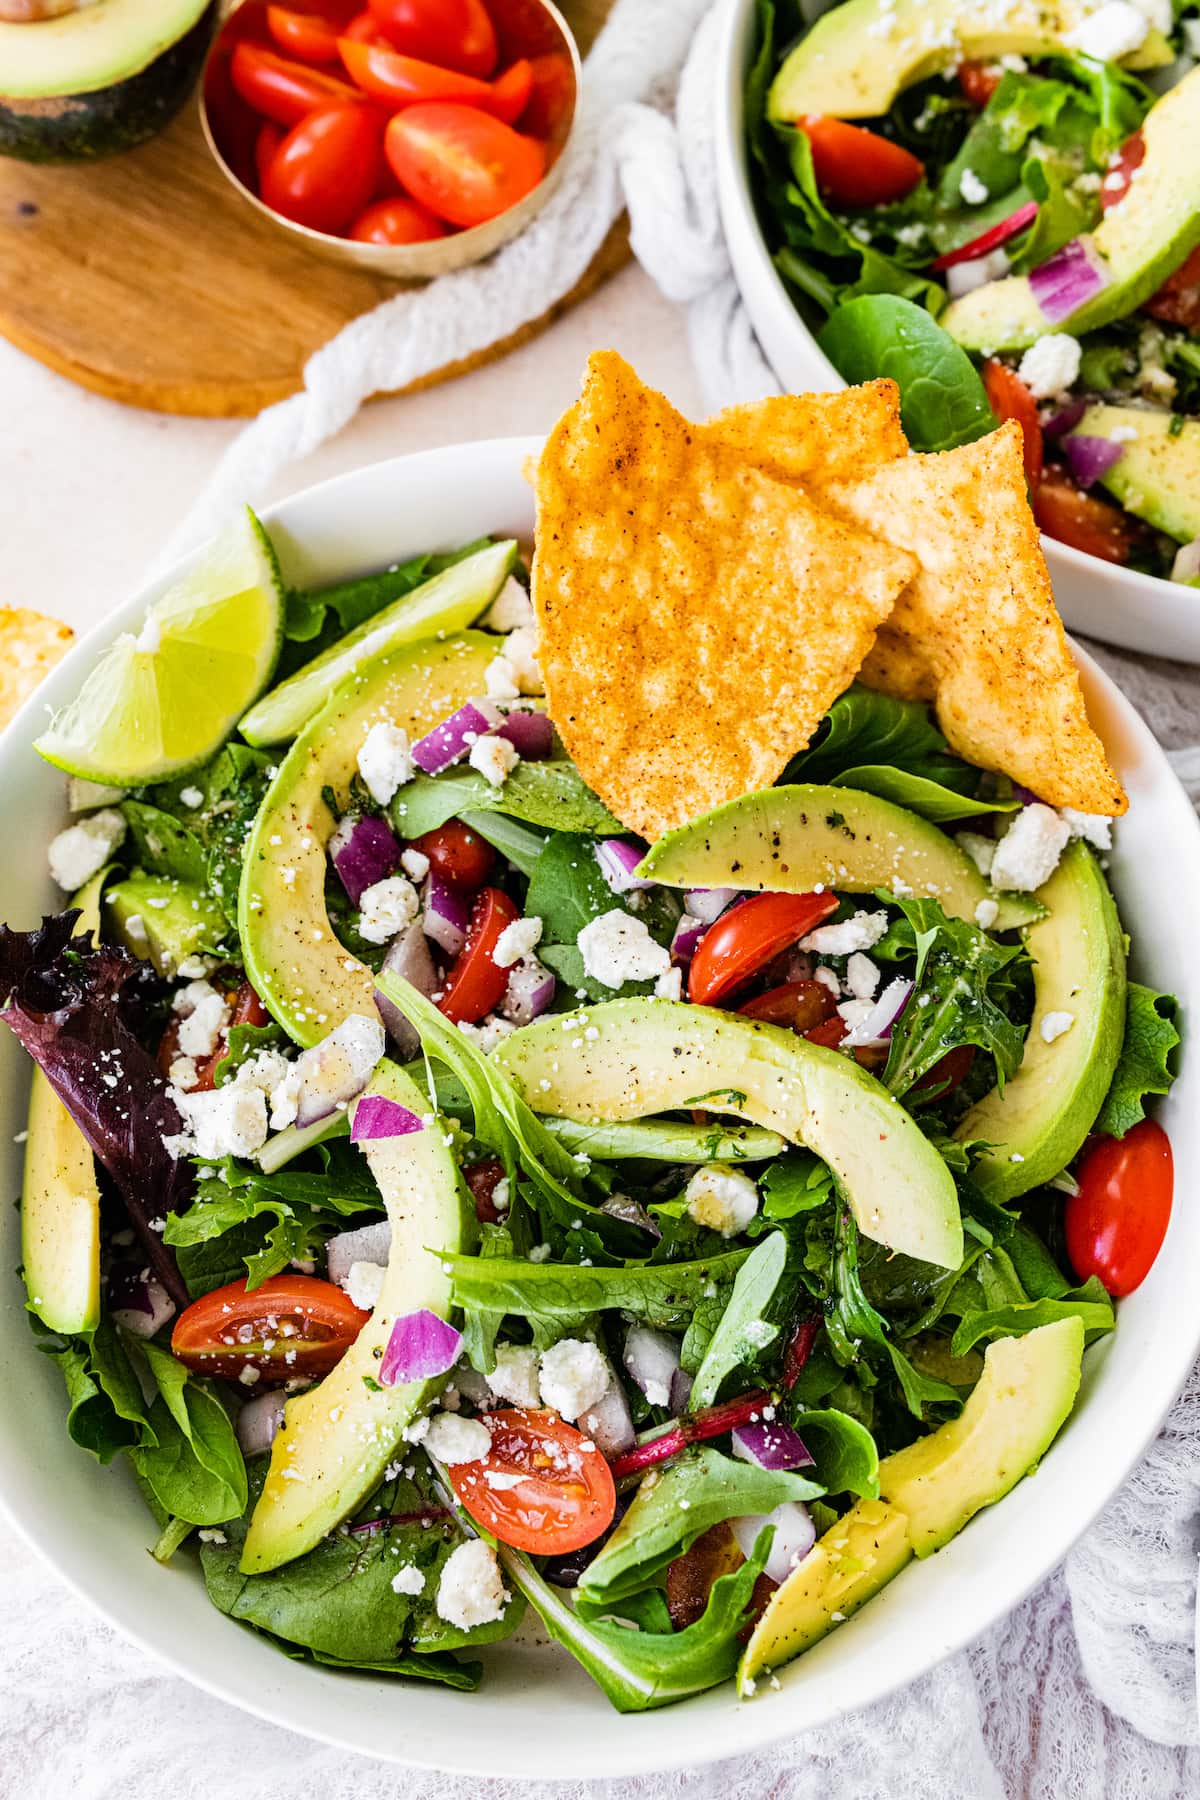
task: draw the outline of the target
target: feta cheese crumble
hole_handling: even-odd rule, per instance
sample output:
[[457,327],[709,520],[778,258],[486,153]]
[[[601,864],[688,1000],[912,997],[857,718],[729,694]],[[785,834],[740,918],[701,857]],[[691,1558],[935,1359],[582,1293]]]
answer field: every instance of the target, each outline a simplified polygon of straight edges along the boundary
[[1140,48],[1149,33],[1150,23],[1145,14],[1127,0],[1106,0],[1103,4],[1081,21],[1063,40],[1066,45],[1099,62],[1114,62]]
[[507,633],[534,623],[534,611],[528,591],[513,577],[509,575],[483,618],[482,624],[492,631]]
[[996,850],[996,841],[992,838],[969,831],[963,831],[956,834],[955,840],[959,847],[971,858],[980,874],[986,878],[990,875]]
[[846,985],[853,998],[863,1002],[872,1000],[877,990],[880,978],[880,969],[870,958],[857,950],[849,958],[846,971]]
[[477,738],[470,751],[468,759],[469,766],[484,776],[491,786],[499,789],[520,760],[517,750],[507,739],[492,735],[485,735]]
[[606,1360],[596,1345],[588,1340],[564,1339],[543,1353],[540,1368],[540,1392],[543,1403],[570,1423],[597,1404],[607,1390],[610,1374]]
[[816,951],[820,955],[846,956],[872,948],[885,935],[887,928],[887,914],[885,910],[870,912],[858,910],[847,920],[819,927],[799,942],[799,949]]
[[688,1214],[697,1223],[730,1238],[743,1230],[758,1213],[759,1193],[756,1184],[745,1175],[723,1164],[711,1163],[700,1168],[693,1174],[684,1191]]
[[1025,351],[1017,373],[1034,398],[1039,400],[1050,399],[1066,391],[1078,377],[1081,361],[1081,348],[1077,339],[1065,333],[1049,333],[1040,337]]
[[449,1623],[467,1630],[500,1619],[509,1596],[503,1585],[499,1564],[493,1549],[480,1538],[457,1545],[443,1567],[435,1602],[437,1613]]
[[386,943],[415,919],[419,908],[419,899],[412,882],[403,876],[391,876],[367,888],[360,897],[359,931],[367,941],[376,944]]
[[499,702],[507,702],[515,700],[520,697],[520,689],[512,669],[503,655],[497,655],[485,670],[485,689],[489,698]]
[[975,206],[983,204],[989,197],[989,190],[981,178],[970,168],[965,168],[960,176],[959,189],[962,199],[969,205]]
[[496,1348],[496,1367],[487,1378],[488,1387],[495,1397],[521,1407],[537,1407],[540,1403],[540,1395],[537,1351],[530,1346],[502,1345]]
[[654,991],[655,997],[675,1001],[681,1000],[683,979],[682,968],[675,966],[667,970],[656,979]]
[[1112,820],[1109,816],[1088,814],[1071,808],[1061,808],[1060,815],[1067,825],[1073,838],[1081,838],[1098,850],[1107,851],[1112,849]]
[[585,973],[608,988],[618,988],[627,981],[655,980],[670,969],[670,952],[653,939],[644,921],[632,917],[619,909],[614,909],[593,920],[578,933],[577,944],[583,957]]
[[194,786],[187,786],[180,790],[180,800],[182,804],[191,810],[196,810],[203,804],[204,795],[202,790]]
[[502,968],[511,968],[536,948],[542,936],[543,924],[541,919],[535,916],[521,918],[506,926],[500,935],[493,950],[492,959],[496,966]]
[[1040,1034],[1045,1044],[1051,1044],[1070,1030],[1075,1021],[1075,1015],[1067,1011],[1051,1011],[1044,1016],[1040,1024]]
[[1015,817],[1007,832],[997,843],[991,869],[991,878],[994,888],[1020,891],[1035,891],[1053,874],[1070,836],[1070,828],[1054,809],[1039,802],[1024,807]]
[[400,865],[405,875],[415,882],[421,881],[428,874],[431,865],[429,857],[415,848],[410,847],[401,852]]
[[491,1446],[491,1435],[486,1425],[479,1420],[466,1417],[454,1412],[443,1411],[433,1416],[423,1442],[428,1451],[442,1462],[449,1465],[475,1462],[487,1455]]
[[68,892],[74,892],[99,871],[123,842],[126,834],[126,823],[122,815],[113,809],[106,808],[91,814],[56,835],[47,849],[50,874],[58,886]]
[[350,1265],[344,1277],[338,1284],[357,1308],[370,1313],[378,1302],[386,1274],[385,1266],[373,1262],[359,1261]]
[[974,915],[975,922],[983,931],[991,930],[999,915],[999,908],[996,901],[986,897],[977,904]]
[[357,756],[358,770],[371,795],[380,806],[387,806],[400,786],[412,780],[414,772],[407,732],[388,721],[380,721],[370,727]]
[[427,1582],[424,1574],[415,1564],[403,1564],[395,1573],[391,1579],[391,1588],[395,1593],[411,1596],[421,1595]]
[[171,1155],[192,1154],[216,1162],[226,1156],[253,1157],[262,1146],[268,1134],[266,1100],[261,1090],[234,1082],[218,1088],[189,1094],[173,1087],[168,1091],[183,1120],[185,1128],[182,1133],[164,1138],[164,1144]]
[[173,1010],[179,1018],[178,1043],[181,1054],[193,1058],[210,1057],[217,1048],[221,1032],[231,1019],[231,1010],[223,995],[204,979],[192,981],[174,995]]

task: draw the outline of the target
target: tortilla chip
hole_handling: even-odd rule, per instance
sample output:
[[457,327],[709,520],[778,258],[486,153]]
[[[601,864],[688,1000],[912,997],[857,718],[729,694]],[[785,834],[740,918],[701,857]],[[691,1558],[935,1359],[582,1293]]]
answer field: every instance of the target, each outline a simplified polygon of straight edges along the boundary
[[756,402],[731,407],[714,416],[704,428],[705,435],[740,453],[777,480],[821,482],[854,479],[871,466],[908,455],[908,446],[900,420],[899,388],[892,380],[880,379],[838,392],[775,396]]
[[1126,811],[1127,798],[1088,719],[1080,683],[1058,612],[1027,495],[1020,426],[1012,420],[991,434],[963,447],[885,464],[852,481],[820,487],[820,498],[842,516],[917,554],[921,570],[899,599],[859,677],[865,684],[903,699],[934,699],[939,724],[953,748],[979,766],[1007,774],[1050,804],[1108,816]]
[[624,825],[652,839],[722,802],[772,784],[854,676],[897,595],[916,569],[914,560],[836,520],[796,488],[779,483],[681,416],[612,352],[591,357],[581,398],[553,429],[539,462],[533,596],[539,627],[539,657],[552,719],[582,775]]
[[0,607],[0,728],[6,725],[70,646],[74,635],[69,627],[44,615],[25,609]]

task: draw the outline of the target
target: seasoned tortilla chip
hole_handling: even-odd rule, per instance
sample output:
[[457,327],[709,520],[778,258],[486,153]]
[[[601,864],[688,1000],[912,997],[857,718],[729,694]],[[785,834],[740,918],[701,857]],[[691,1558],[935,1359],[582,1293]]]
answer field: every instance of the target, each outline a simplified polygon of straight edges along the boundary
[[0,728],[6,725],[37,686],[70,646],[74,634],[69,627],[44,615],[22,608],[0,608]]
[[778,481],[825,482],[855,478],[872,466],[908,455],[908,446],[900,421],[899,388],[892,380],[880,379],[836,392],[777,396],[729,408],[715,415],[704,428],[706,435],[743,455]]
[[954,749],[984,768],[1006,773],[1053,805],[1110,815],[1125,811],[1127,798],[1087,717],[1079,680],[1057,609],[1026,490],[1020,425],[1012,421],[966,447],[885,464],[852,481],[821,487],[820,498],[842,516],[917,554],[921,570],[900,597],[859,677],[865,684],[904,699],[934,699],[939,724]]
[[552,718],[581,773],[623,824],[651,839],[720,803],[772,783],[858,669],[896,596],[915,570],[914,559],[849,527],[689,423],[612,352],[591,357],[581,399],[563,416],[548,439],[538,470],[533,598],[539,626],[539,656]]

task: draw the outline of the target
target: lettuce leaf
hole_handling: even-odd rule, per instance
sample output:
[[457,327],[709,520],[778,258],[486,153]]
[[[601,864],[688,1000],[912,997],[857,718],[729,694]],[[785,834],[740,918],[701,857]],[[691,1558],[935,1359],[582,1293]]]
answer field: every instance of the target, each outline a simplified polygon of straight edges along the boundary
[[1181,1037],[1175,1022],[1179,1008],[1176,998],[1132,981],[1128,984],[1125,1037],[1113,1080],[1096,1123],[1096,1131],[1120,1138],[1146,1116],[1146,1100],[1150,1096],[1167,1094],[1175,1077],[1170,1062]]

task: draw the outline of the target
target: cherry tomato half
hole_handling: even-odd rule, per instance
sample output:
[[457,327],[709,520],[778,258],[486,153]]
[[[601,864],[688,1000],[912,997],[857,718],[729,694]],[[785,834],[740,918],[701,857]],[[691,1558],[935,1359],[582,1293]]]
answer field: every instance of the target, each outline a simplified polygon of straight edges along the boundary
[[1200,246],[1196,247],[1181,265],[1143,305],[1143,310],[1162,321],[1180,326],[1190,334],[1200,333]]
[[1001,79],[1001,71],[998,66],[974,61],[966,61],[959,65],[957,80],[961,93],[970,104],[981,110],[989,103]]
[[338,57],[337,29],[333,21],[317,13],[268,4],[267,21],[271,36],[282,51],[303,61],[318,64],[336,62]]
[[428,857],[433,872],[458,892],[477,890],[486,881],[495,863],[495,852],[492,846],[458,819],[451,819],[440,827],[431,830],[414,839],[411,847]]
[[447,234],[445,225],[415,201],[400,196],[380,200],[367,207],[355,222],[348,235],[355,241],[387,245],[413,244],[438,239]]
[[370,1318],[331,1282],[296,1274],[273,1277],[250,1292],[242,1279],[217,1289],[189,1305],[175,1322],[171,1348],[177,1359],[196,1372],[236,1381],[246,1367],[257,1368],[263,1380],[281,1382],[295,1377],[324,1375],[336,1365]]
[[482,0],[369,0],[370,10],[384,34],[401,52],[484,79],[493,74],[498,56],[497,37]]
[[483,888],[473,906],[464,947],[451,966],[437,1004],[444,1015],[456,1023],[475,1022],[493,1010],[503,996],[508,982],[509,970],[495,964],[493,953],[502,931],[521,916],[513,902],[501,889]]
[[488,101],[480,103],[483,109],[510,125],[515,125],[525,111],[534,90],[534,72],[530,60],[522,58],[514,62],[490,84]]
[[1013,418],[1022,428],[1025,475],[1031,491],[1036,490],[1041,478],[1043,466],[1043,435],[1036,402],[1030,390],[1015,372],[998,360],[990,359],[983,365],[982,374],[985,390],[993,411],[1002,423]]
[[360,215],[377,189],[382,171],[379,116],[367,103],[358,100],[321,106],[291,129],[266,171],[261,187],[262,201],[281,215],[315,231],[334,234],[342,232]]
[[[522,119],[523,128],[529,135],[552,142],[558,141],[564,136],[572,109],[575,91],[572,67],[568,57],[561,50],[533,57],[530,62],[532,91]],[[495,85],[499,86],[505,77],[500,77]]]
[[363,10],[354,15],[343,31],[342,36],[356,42],[390,47],[375,18],[369,11]]
[[420,101],[447,100],[482,107],[491,99],[492,87],[474,77],[405,55],[391,48],[342,38],[338,46],[343,63],[358,87],[366,94],[396,107],[408,106]]
[[703,934],[693,956],[688,977],[688,998],[694,1003],[714,1005],[734,991],[782,950],[814,928],[838,906],[837,897],[831,893],[809,894],[762,893],[750,896],[725,912]]
[[388,122],[385,151],[393,171],[403,188],[434,213],[465,229],[485,222],[513,207],[540,183],[546,167],[543,145],[518,133],[500,120],[467,106],[449,102],[430,102],[405,108]]
[[288,128],[297,124],[316,108],[334,101],[353,101],[359,97],[351,85],[321,70],[287,59],[256,43],[243,41],[236,44],[230,64],[230,73],[234,89],[245,103],[264,116]]
[[737,1008],[744,1016],[780,1025],[790,1029],[799,1035],[806,1035],[836,1014],[836,1000],[828,988],[818,981],[798,980],[782,984],[756,997]]
[[1144,137],[1140,131],[1133,134],[1122,146],[1101,181],[1100,200],[1102,210],[1106,212],[1119,203],[1128,191],[1135,171],[1141,166],[1145,153]]
[[[498,1540],[522,1551],[557,1555],[590,1544],[604,1532],[615,1514],[616,1496],[613,1478],[604,1456],[584,1434],[549,1411],[505,1407],[487,1415],[493,1441],[489,1454],[475,1462],[451,1465],[448,1472],[459,1501],[472,1518]],[[490,1487],[487,1473],[522,1477],[514,1486]]]
[[824,115],[803,115],[796,122],[810,141],[815,176],[820,190],[838,203],[856,207],[870,207],[896,200],[910,192],[924,176],[924,166],[914,154],[871,131]]
[[255,162],[260,190],[267,171],[285,136],[284,129],[272,120],[268,119],[261,121],[255,141]]
[[[248,982],[242,981],[235,994],[227,992],[226,997],[232,1008],[229,1028],[247,1024],[260,1027],[269,1022],[269,1015],[258,996]],[[215,1085],[215,1072],[227,1054],[225,1033],[213,1053],[196,1065],[196,1078],[187,1091],[210,1091]],[[179,1045],[180,1018],[173,1015],[159,1044],[156,1061],[161,1074],[168,1076],[173,1063],[180,1054]]]
[[1095,496],[1083,493],[1062,468],[1046,467],[1033,498],[1033,509],[1040,529],[1053,538],[1110,563],[1123,564],[1128,562],[1137,534],[1136,529],[1118,507]]
[[1173,1157],[1167,1133],[1153,1120],[1142,1120],[1121,1139],[1102,1137],[1086,1152],[1077,1173],[1079,1192],[1069,1197],[1064,1208],[1065,1239],[1071,1263],[1082,1280],[1097,1275],[1111,1296],[1127,1296],[1143,1282],[1161,1248],[1170,1220],[1173,1190]]
[[497,1207],[495,1203],[495,1193],[499,1184],[505,1177],[504,1163],[497,1157],[488,1157],[468,1166],[463,1171],[464,1179],[473,1199],[478,1222],[496,1224],[502,1220],[505,1209]]

